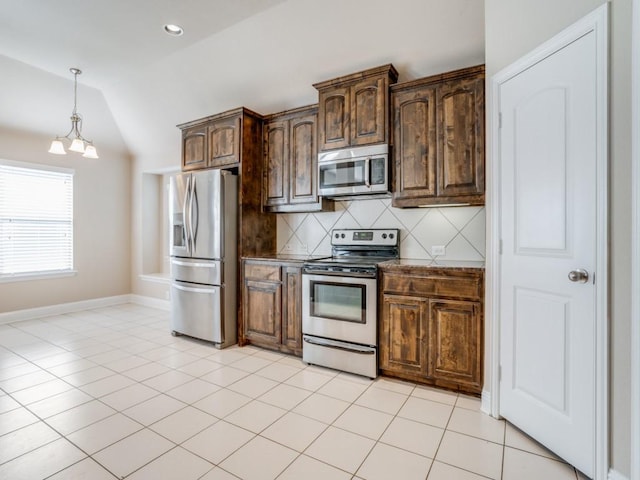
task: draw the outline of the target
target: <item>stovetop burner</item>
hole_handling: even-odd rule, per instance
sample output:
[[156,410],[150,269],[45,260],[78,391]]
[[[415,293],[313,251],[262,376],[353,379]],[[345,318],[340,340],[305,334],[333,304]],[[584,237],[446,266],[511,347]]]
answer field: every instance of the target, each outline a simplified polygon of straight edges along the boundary
[[342,272],[347,273],[375,273],[377,269],[377,264],[392,259],[399,258],[399,229],[334,229],[331,234],[332,242],[332,257],[306,262],[304,268],[304,273],[318,273],[324,271],[335,274]]

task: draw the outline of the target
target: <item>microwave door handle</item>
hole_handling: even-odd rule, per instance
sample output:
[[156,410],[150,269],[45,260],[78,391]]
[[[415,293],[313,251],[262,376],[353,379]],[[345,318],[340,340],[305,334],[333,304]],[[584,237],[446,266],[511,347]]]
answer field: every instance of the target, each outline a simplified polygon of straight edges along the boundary
[[370,180],[370,170],[371,158],[367,157],[365,161],[365,170],[364,174],[365,180],[365,185],[368,189],[371,185]]

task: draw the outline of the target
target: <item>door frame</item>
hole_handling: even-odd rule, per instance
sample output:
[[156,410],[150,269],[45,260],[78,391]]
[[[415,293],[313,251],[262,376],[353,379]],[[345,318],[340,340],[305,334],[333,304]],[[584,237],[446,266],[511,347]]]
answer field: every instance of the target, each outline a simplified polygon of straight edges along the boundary
[[631,410],[631,480],[640,480],[640,244],[640,132],[640,78],[640,0],[632,0],[632,78],[631,83],[632,93],[632,126],[631,130],[632,140],[631,150],[632,172],[632,237],[631,270],[632,274],[631,285]]
[[489,121],[491,132],[487,139],[490,164],[490,174],[487,180],[487,211],[486,318],[490,321],[487,329],[486,356],[488,365],[489,391],[483,392],[483,410],[495,417],[500,417],[500,320],[501,216],[501,170],[499,96],[502,84],[591,31],[596,33],[597,65],[597,89],[596,98],[598,114],[596,121],[596,178],[596,270],[598,277],[595,287],[596,344],[595,387],[595,480],[607,479],[609,464],[609,417],[608,286],[608,101],[608,74],[609,70],[608,49],[608,3],[605,3],[537,48],[494,75],[491,79],[488,95],[490,108]]

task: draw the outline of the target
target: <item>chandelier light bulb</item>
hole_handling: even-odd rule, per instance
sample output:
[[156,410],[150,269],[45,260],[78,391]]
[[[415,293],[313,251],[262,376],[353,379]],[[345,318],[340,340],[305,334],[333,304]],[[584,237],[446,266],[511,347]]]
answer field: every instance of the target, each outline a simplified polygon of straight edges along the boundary
[[68,150],[79,153],[84,153],[85,149],[84,142],[79,138],[74,138],[71,145]]
[[99,158],[97,152],[96,148],[91,144],[90,144],[86,146],[85,152],[82,156],[86,158],[91,158],[95,159]]
[[51,142],[50,150],[49,148],[48,152],[50,153],[58,155],[65,155],[66,153],[62,141],[58,139],[56,139]]

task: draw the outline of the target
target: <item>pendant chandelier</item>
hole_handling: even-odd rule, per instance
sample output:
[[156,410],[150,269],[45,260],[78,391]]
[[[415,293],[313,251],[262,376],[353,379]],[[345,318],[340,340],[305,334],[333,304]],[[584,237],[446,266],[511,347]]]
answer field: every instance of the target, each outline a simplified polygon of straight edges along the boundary
[[54,154],[62,155],[66,154],[63,142],[63,138],[71,142],[68,150],[73,152],[82,153],[85,158],[98,158],[97,151],[92,141],[86,139],[81,135],[82,125],[82,117],[77,111],[77,76],[83,72],[79,69],[75,68],[70,68],[70,72],[74,75],[74,105],[71,117],[71,129],[65,136],[61,137],[57,136],[52,142],[48,152]]

